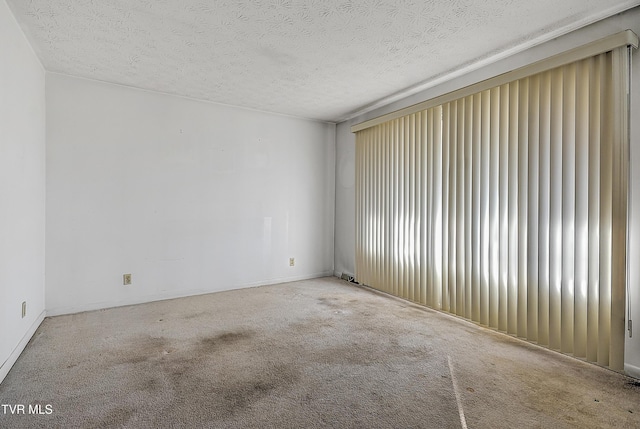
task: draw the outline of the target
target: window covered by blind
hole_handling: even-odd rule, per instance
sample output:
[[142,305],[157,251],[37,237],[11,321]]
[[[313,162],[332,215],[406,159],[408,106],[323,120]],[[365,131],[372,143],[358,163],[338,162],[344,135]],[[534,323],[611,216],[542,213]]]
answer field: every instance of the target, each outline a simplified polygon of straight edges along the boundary
[[623,369],[626,272],[629,48],[623,47],[502,84],[360,130],[356,134],[356,278],[360,283],[473,321],[618,370]]

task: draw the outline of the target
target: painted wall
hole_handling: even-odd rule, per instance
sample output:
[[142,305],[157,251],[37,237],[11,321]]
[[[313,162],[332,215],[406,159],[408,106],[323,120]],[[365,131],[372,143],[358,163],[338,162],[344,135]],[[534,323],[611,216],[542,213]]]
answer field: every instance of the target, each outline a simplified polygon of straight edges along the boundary
[[[45,218],[45,73],[4,0],[0,0],[0,382],[4,378],[44,316]],[[22,318],[21,305],[23,301],[27,301],[27,316]]]
[[336,277],[344,273],[355,275],[355,135],[350,131],[351,122],[344,122],[337,125],[336,130],[336,187],[335,204],[336,208],[335,239],[335,258],[334,267]]
[[[263,113],[60,75],[47,72],[47,275],[46,302],[48,315],[52,315],[333,274],[334,227],[335,125]],[[124,287],[122,274],[132,273],[132,284]],[[295,258],[295,266],[289,266],[289,257]]]
[[[351,125],[418,103],[469,85],[565,51],[623,30],[630,29],[640,36],[640,7],[633,9],[535,47],[455,79],[449,81],[337,125],[336,152],[336,164],[349,170],[355,161],[355,137],[350,131]],[[636,331],[631,339],[627,337],[625,348],[625,369],[629,374],[640,378],[640,264],[636,262],[640,260],[640,84],[640,52],[634,51],[632,70],[631,140],[630,219],[630,292],[628,298],[631,319],[636,321]],[[343,272],[355,273],[355,191],[354,182],[342,178],[343,172],[339,167],[336,171],[336,212],[335,269],[338,275]]]

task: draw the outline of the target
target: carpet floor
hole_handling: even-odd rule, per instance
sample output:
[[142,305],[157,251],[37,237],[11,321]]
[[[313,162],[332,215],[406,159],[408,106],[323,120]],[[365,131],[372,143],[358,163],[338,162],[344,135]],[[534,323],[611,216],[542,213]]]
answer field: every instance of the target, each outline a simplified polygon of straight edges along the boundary
[[[568,357],[446,315],[329,277],[48,318],[44,321],[0,387],[0,428],[92,428],[113,427],[142,428],[511,428],[640,428],[640,383],[618,373]],[[11,414],[18,404],[25,406],[25,413]]]

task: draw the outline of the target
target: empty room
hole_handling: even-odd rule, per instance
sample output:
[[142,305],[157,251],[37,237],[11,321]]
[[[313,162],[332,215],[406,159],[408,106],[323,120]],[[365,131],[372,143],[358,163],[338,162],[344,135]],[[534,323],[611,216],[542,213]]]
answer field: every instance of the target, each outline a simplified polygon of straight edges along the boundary
[[0,428],[385,428],[640,427],[640,314],[640,0],[425,0],[224,0],[0,0]]

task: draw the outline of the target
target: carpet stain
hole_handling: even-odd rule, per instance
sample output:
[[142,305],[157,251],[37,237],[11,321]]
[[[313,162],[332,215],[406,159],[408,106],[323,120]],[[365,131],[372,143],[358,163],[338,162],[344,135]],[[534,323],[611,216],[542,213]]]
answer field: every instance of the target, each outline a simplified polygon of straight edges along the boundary
[[139,390],[152,393],[160,391],[164,386],[163,385],[157,378],[150,378],[144,381],[143,381],[141,385]]
[[136,365],[161,356],[163,350],[168,349],[169,341],[164,338],[148,336],[140,336],[132,339],[123,347],[118,347],[113,353],[113,365]]
[[105,356],[105,364],[109,367],[115,367],[121,365],[138,365],[148,361],[156,359],[161,356],[163,351],[170,349],[170,342],[165,338],[149,336],[150,335],[142,335],[130,338],[124,343],[114,343],[113,348],[108,348],[101,353]]
[[200,345],[205,351],[214,352],[225,346],[232,345],[240,341],[251,339],[254,335],[253,331],[248,331],[245,330],[241,331],[234,331],[226,332],[204,338],[200,341]]
[[174,359],[167,359],[162,361],[158,369],[160,369],[165,376],[171,383],[173,386],[178,387],[186,382],[185,381],[191,378],[191,375],[202,358],[201,356],[188,354]]
[[[265,360],[263,355],[245,351],[246,341],[255,336],[254,331],[241,331],[224,332],[201,339],[182,353],[166,356],[148,372],[148,378],[141,387],[151,396],[156,395],[158,387],[162,388],[154,377],[158,373],[169,382],[172,404],[187,404],[191,409],[198,410],[202,418],[219,422],[222,427],[227,420],[248,411],[255,403],[271,396],[278,397],[294,384],[299,383],[302,374],[293,364],[279,363],[275,364]],[[243,370],[238,370],[239,363],[243,366]],[[242,354],[234,353],[239,348]]]
[[108,410],[105,415],[101,416],[95,423],[90,425],[90,427],[126,427],[128,422],[132,419],[136,412],[135,408],[120,406],[115,408]]
[[301,336],[307,335],[322,336],[330,335],[335,326],[331,319],[316,317],[309,317],[306,321],[294,322],[288,325],[288,329],[296,335]]
[[251,382],[234,386],[230,386],[224,390],[223,397],[226,402],[224,409],[224,414],[233,414],[248,407],[249,403],[254,402],[257,398],[265,395],[275,388],[273,384],[258,382]]
[[219,397],[223,398],[215,404],[220,418],[226,418],[246,410],[254,403],[261,400],[266,397],[284,389],[287,389],[300,380],[300,371],[291,365],[278,364],[264,367],[260,373],[255,373],[251,371],[243,376],[228,379],[216,389]]
[[[248,344],[255,344],[261,340],[253,330],[239,329],[235,330],[219,332],[188,343],[176,353],[161,354],[159,358],[147,364],[142,371],[144,375],[135,387],[149,397],[155,397],[160,391],[170,391],[170,402],[174,404],[186,404],[213,421],[223,421],[249,409],[256,402],[282,391],[300,380],[300,372],[295,366],[284,363],[274,364],[264,360],[264,356],[246,349]],[[237,365],[241,362],[246,366],[244,370],[238,371]],[[160,342],[154,346],[159,350]],[[161,344],[165,349],[167,344]]]

